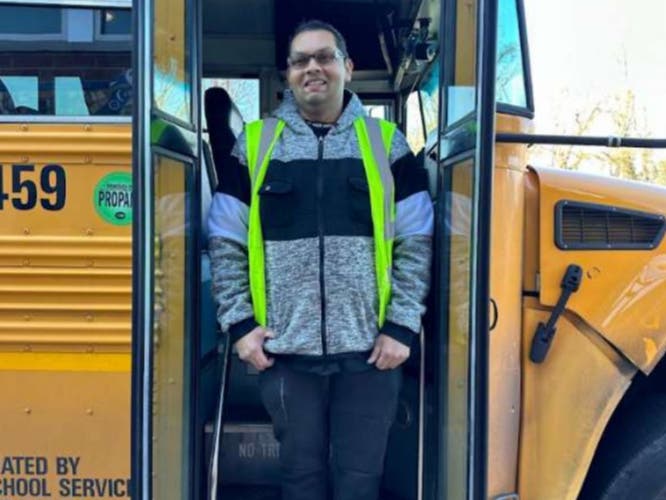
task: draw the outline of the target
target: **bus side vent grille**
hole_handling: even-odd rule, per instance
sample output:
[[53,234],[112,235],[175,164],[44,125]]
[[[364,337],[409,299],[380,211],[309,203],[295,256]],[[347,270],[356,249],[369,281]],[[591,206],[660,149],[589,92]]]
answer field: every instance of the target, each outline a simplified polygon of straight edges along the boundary
[[656,248],[662,240],[666,227],[665,216],[631,210],[613,206],[601,205],[564,200],[557,203],[555,210],[555,241],[558,247],[563,250],[581,249],[596,250],[648,250]]

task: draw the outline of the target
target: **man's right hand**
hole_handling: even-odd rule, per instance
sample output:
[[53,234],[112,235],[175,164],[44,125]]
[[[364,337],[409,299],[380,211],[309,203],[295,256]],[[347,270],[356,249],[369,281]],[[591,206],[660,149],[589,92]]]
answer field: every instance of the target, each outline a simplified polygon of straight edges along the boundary
[[274,358],[268,358],[263,348],[265,340],[271,338],[275,337],[274,332],[261,326],[257,326],[250,332],[242,337],[234,344],[241,360],[250,364],[260,372],[272,366],[274,362]]

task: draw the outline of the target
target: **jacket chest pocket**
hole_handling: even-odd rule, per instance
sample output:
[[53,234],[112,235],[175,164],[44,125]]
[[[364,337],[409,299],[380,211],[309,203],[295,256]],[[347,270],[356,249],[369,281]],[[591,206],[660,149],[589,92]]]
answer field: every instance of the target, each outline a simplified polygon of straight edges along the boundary
[[349,177],[348,180],[350,201],[349,206],[351,210],[351,215],[353,221],[372,225],[372,220],[370,196],[370,192],[368,183],[366,177]]
[[260,204],[260,216],[262,223],[262,227],[269,228],[285,227],[292,222],[295,214],[296,206],[296,198],[292,183],[290,181],[278,180],[265,181],[259,190]]

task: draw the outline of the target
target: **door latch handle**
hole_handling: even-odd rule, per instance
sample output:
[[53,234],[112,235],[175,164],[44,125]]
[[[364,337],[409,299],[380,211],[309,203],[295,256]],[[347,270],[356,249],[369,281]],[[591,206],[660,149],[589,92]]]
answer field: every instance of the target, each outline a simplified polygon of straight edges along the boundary
[[493,317],[493,319],[489,326],[489,331],[490,331],[494,330],[497,325],[498,319],[498,307],[496,301],[492,298],[489,299],[489,300],[492,307]]
[[537,363],[543,362],[549,350],[556,332],[555,325],[562,313],[570,296],[578,290],[580,286],[582,278],[582,268],[575,264],[570,264],[568,267],[560,285],[562,290],[560,297],[546,324],[540,322],[533,337],[530,354],[530,358],[532,362]]

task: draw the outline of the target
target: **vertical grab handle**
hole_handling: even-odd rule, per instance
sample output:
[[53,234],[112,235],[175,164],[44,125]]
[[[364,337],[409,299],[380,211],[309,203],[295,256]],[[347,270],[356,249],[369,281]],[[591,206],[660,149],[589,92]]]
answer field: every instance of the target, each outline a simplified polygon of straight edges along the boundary
[[207,500],[218,500],[218,490],[219,476],[218,478],[220,454],[222,442],[224,419],[224,407],[226,392],[227,381],[229,373],[231,350],[231,342],[227,336],[223,345],[219,345],[219,353],[222,357],[222,363],[220,381],[220,391],[216,414],[208,476],[208,495]]

